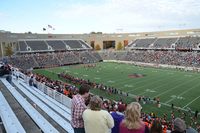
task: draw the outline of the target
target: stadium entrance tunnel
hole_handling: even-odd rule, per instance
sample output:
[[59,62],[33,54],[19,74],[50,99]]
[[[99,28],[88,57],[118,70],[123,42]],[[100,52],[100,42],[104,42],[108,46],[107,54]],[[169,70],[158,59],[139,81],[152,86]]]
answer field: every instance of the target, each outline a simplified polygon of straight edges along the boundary
[[114,40],[112,41],[103,41],[103,49],[115,49],[115,41]]

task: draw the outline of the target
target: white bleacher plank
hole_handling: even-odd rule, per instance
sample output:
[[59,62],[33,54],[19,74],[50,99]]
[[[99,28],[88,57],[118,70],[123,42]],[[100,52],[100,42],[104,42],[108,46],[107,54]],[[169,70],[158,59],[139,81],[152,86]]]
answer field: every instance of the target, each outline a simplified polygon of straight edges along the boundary
[[[62,104],[49,96],[44,93],[38,89],[32,86],[31,88],[39,94],[47,99],[59,107],[63,110],[67,112],[69,114],[71,114],[71,109]],[[26,87],[30,87],[25,83],[26,82],[20,79],[18,82],[24,86]]]
[[64,129],[68,132],[71,133],[73,133],[74,132],[72,127],[71,126],[70,122],[68,122],[65,120],[59,115],[54,111],[46,105],[36,97],[24,88],[24,87],[14,80],[13,79],[13,83],[27,96],[45,112],[55,121]]
[[2,82],[10,92],[20,104],[23,108],[35,122],[41,129],[44,133],[59,133],[43,116],[23,97],[21,95],[11,84],[6,81],[6,79],[1,79]]
[[24,129],[16,116],[6,100],[2,93],[0,91],[0,114],[2,121],[7,133],[26,133]]
[[[53,102],[46,98],[49,97],[50,99],[50,97],[46,95],[46,96],[41,95],[41,94],[34,90],[36,89],[36,88],[32,86],[33,87],[31,87],[24,83],[20,81],[19,80],[20,85],[21,83],[23,87],[24,85],[24,88],[31,92],[33,95],[37,97],[52,108],[57,111],[57,112],[68,120],[71,121],[71,115],[67,112],[61,108],[57,105],[53,103]],[[51,98],[51,99],[55,101],[55,100]],[[13,82],[15,82],[14,80]]]

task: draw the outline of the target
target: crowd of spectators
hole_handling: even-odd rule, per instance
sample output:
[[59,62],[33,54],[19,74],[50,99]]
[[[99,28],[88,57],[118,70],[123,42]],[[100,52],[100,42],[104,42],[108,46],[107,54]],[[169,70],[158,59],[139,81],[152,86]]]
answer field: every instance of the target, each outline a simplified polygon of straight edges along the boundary
[[82,64],[90,63],[94,63],[98,62],[102,60],[100,56],[104,59],[111,60],[120,60],[125,61],[142,62],[146,63],[163,64],[180,66],[193,67],[200,67],[200,53],[196,52],[192,52],[170,51],[157,51],[151,50],[147,51],[145,50],[133,50],[133,51],[111,52],[101,52],[97,55],[98,53],[90,51],[69,51],[65,52],[49,53],[42,53],[30,54],[18,55],[12,56],[7,58],[9,64],[11,64],[16,67],[24,70],[32,68],[40,68],[49,67],[60,66],[79,63]]
[[180,66],[193,67],[199,67],[200,65],[200,54],[198,53],[190,52],[186,52],[168,51],[134,51],[132,52],[128,52],[126,57],[125,60],[130,61],[143,62],[147,63],[164,64]]
[[39,53],[16,55],[11,56],[6,58],[7,62],[13,66],[14,66],[23,70],[26,70],[32,68],[42,68],[60,66],[72,64],[74,64],[81,63],[79,64],[86,63],[94,63],[99,62],[99,58],[93,55],[95,54],[93,53],[97,54],[97,53],[90,51],[67,51],[65,52],[47,53]]
[[196,52],[190,52],[172,51],[165,51],[143,50],[135,50],[131,51],[115,52],[101,52],[100,55],[101,55],[103,59],[105,59],[110,60],[108,59],[115,60],[127,61],[140,62],[148,63],[161,64],[174,65],[178,66],[195,67],[200,67],[200,53]]
[[[171,107],[171,111],[165,111],[168,113],[164,113],[162,117],[161,116],[157,116],[155,112],[145,113],[143,112],[141,106],[137,104],[141,109],[141,111],[140,118],[145,125],[145,129],[141,129],[146,131],[144,132],[153,132],[153,130],[159,130],[164,133],[169,132],[174,130],[174,126],[173,124],[175,121],[176,117],[181,117],[179,118],[183,121],[189,118],[191,119],[191,123],[188,124],[187,129],[188,130],[194,130],[194,129],[190,127],[195,127],[195,130],[200,131],[200,126],[198,122],[197,123],[197,118],[190,112],[184,112],[180,110],[172,108]],[[72,76],[62,73],[61,75],[60,73],[61,78],[63,78],[67,79],[67,82],[71,82],[72,84],[56,80],[51,80],[51,79],[41,75],[36,74],[32,76],[38,81],[58,91],[59,92],[69,96],[71,98],[72,98],[79,93],[79,89],[73,85],[71,84],[79,85],[83,85],[83,84],[89,87],[89,88],[102,86],[101,84],[97,85],[88,81],[72,77]],[[122,100],[118,101],[115,101],[107,99],[106,99],[102,97],[99,98],[102,100],[101,105],[101,109],[104,110],[108,111],[110,113],[114,120],[114,126],[112,129],[112,133],[118,133],[116,132],[121,130],[119,128],[121,122],[125,117],[126,119],[126,113],[125,113],[128,106],[129,105]],[[144,101],[147,101],[148,98],[144,97],[137,97],[136,102],[142,104],[140,105],[144,104]],[[93,96],[91,95],[90,94],[90,98],[86,99],[84,104],[89,106],[90,101]],[[85,121],[88,121],[86,116]],[[186,127],[185,126],[184,131],[186,131]],[[196,117],[198,117],[198,113],[197,111],[197,115]],[[89,130],[91,129],[86,129]],[[127,129],[122,129],[125,130]]]

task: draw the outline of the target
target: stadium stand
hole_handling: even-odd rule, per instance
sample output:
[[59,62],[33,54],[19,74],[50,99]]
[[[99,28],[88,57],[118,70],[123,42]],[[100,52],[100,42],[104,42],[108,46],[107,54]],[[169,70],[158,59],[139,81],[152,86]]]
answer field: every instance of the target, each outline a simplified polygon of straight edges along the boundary
[[38,63],[36,61],[31,54],[23,54],[25,55],[20,55],[12,56],[9,58],[8,59],[8,63],[13,65],[14,66],[18,68],[25,69],[23,70],[31,68],[39,67]]
[[88,45],[82,40],[78,40],[80,44],[82,44],[83,47],[90,49],[92,47],[88,47],[90,46]]
[[59,60],[57,59],[55,54],[53,53],[46,53],[42,54],[36,53],[38,54],[34,54],[33,57],[39,66],[40,67],[46,67],[59,66],[60,64]]
[[183,48],[188,49],[197,48],[197,47],[200,42],[200,37],[180,37],[178,41],[176,43],[176,47],[179,48]]
[[62,65],[73,64],[80,63],[79,57],[74,53],[76,52],[70,51],[65,51],[67,52],[62,52],[56,53],[58,60],[60,60],[60,61]]
[[178,37],[168,38],[170,37],[164,38],[151,38],[141,39],[137,39],[129,43],[127,47],[125,48],[135,48],[135,49],[139,48],[148,49],[148,48],[155,49],[167,49],[171,48],[176,49],[174,48],[181,49],[198,49],[200,45],[200,37],[193,37],[187,36],[189,37]]
[[26,43],[29,47],[30,45],[31,50],[34,51],[44,51],[48,50],[48,48],[47,44],[43,41],[38,41],[40,40],[35,41],[37,40],[31,41],[26,40]]
[[89,63],[93,63],[98,62],[98,59],[91,54],[91,53],[87,51],[83,51],[78,53],[81,60],[84,64]]
[[135,42],[135,47],[139,47],[148,48],[151,44],[155,43],[153,42],[156,41],[156,38],[148,38],[146,39],[140,39]]
[[174,44],[178,38],[160,38],[158,39],[154,42],[154,43],[153,47],[156,48],[172,48],[172,44]]
[[[79,44],[79,40],[64,40],[65,44],[66,44],[72,49],[84,49],[83,45],[80,43]],[[85,46],[85,45],[84,44],[84,46]]]
[[25,41],[20,41],[18,42],[19,48],[18,46],[18,51],[27,51],[27,43],[26,45]]
[[136,39],[136,40],[130,42],[127,46],[129,49],[129,47],[133,47],[137,44],[135,43],[140,39]]
[[[33,95],[48,105],[56,111],[65,118],[69,121],[71,120],[71,113],[68,112],[70,112],[68,108],[65,107],[64,109],[59,106],[53,102],[56,100],[51,99],[53,100],[47,100],[51,98],[48,97],[47,99],[44,95],[41,94],[41,90],[40,92],[36,91],[36,88],[35,87],[31,87],[33,89],[30,89],[30,87],[31,86],[29,86],[26,84],[20,81],[19,81],[20,82],[19,84],[23,86],[26,90],[32,93],[32,95]],[[66,109],[68,110],[63,110]]]
[[[52,96],[54,97],[54,99],[48,95],[46,94],[41,90],[40,91],[38,86],[38,88],[32,87],[30,88],[34,89],[29,91],[32,91],[32,94],[39,94],[36,96],[41,97],[39,98],[45,100],[45,102],[49,102],[47,103],[52,102],[49,104],[53,104],[55,105],[64,111],[68,113],[67,114],[65,113],[66,114],[65,117],[67,117],[68,120],[72,119],[71,118],[71,117],[69,118],[69,114],[71,114],[71,110],[70,109],[71,105],[67,105],[65,106],[59,102],[55,100],[56,95]],[[22,81],[19,81],[20,83],[21,84],[27,88],[28,88],[27,84]],[[72,101],[70,100],[72,99],[68,98],[69,101]],[[69,107],[66,107],[67,106]]]
[[29,101],[24,100],[26,99],[22,97],[20,93],[16,90],[15,89],[11,84],[6,81],[6,79],[1,79],[1,80],[6,87],[10,92],[16,99],[24,109],[29,115],[36,123],[41,129],[44,132],[54,133],[58,133],[58,132],[44,117],[34,109],[34,107],[27,102]]
[[66,50],[66,46],[64,42],[61,40],[46,40],[47,44],[53,48],[51,49],[54,49],[56,51],[61,51]]
[[103,60],[123,60],[125,57],[127,53],[127,51],[118,51],[114,52],[116,51],[111,52],[108,51],[104,52],[99,52],[99,54]]
[[102,59],[100,55],[96,52],[92,52],[91,54],[99,61],[102,61]]
[[15,115],[8,103],[2,93],[0,91],[0,115],[3,122],[3,124],[6,130],[6,132],[11,133],[11,132],[20,133],[25,133],[25,130],[24,129]]
[[52,40],[47,39],[41,40],[36,39],[34,40],[18,40],[18,44],[16,49],[18,53],[26,53],[37,52],[54,51],[59,51],[76,50],[81,50],[92,49],[87,43],[82,40],[56,40],[50,39]]
[[46,106],[48,105],[45,104],[39,99],[28,91],[22,86],[19,84],[15,82],[12,82],[27,96],[45,112],[54,120],[64,129],[68,132],[71,133],[73,133],[73,130],[68,120],[67,122],[66,119],[65,119],[62,117],[54,110],[55,108],[49,106],[51,105]]

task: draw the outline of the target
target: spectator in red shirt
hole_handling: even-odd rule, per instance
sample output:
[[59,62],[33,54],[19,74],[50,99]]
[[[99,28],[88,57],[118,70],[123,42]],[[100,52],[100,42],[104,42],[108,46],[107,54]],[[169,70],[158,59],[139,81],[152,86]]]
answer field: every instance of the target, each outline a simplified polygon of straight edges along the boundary
[[85,133],[84,124],[83,120],[82,115],[85,109],[87,108],[85,104],[85,99],[87,99],[89,95],[89,92],[90,86],[89,86],[85,84],[81,85],[81,86],[79,90],[79,93],[73,97],[72,101],[71,112],[72,119],[71,122],[72,126],[74,129],[74,133]]

